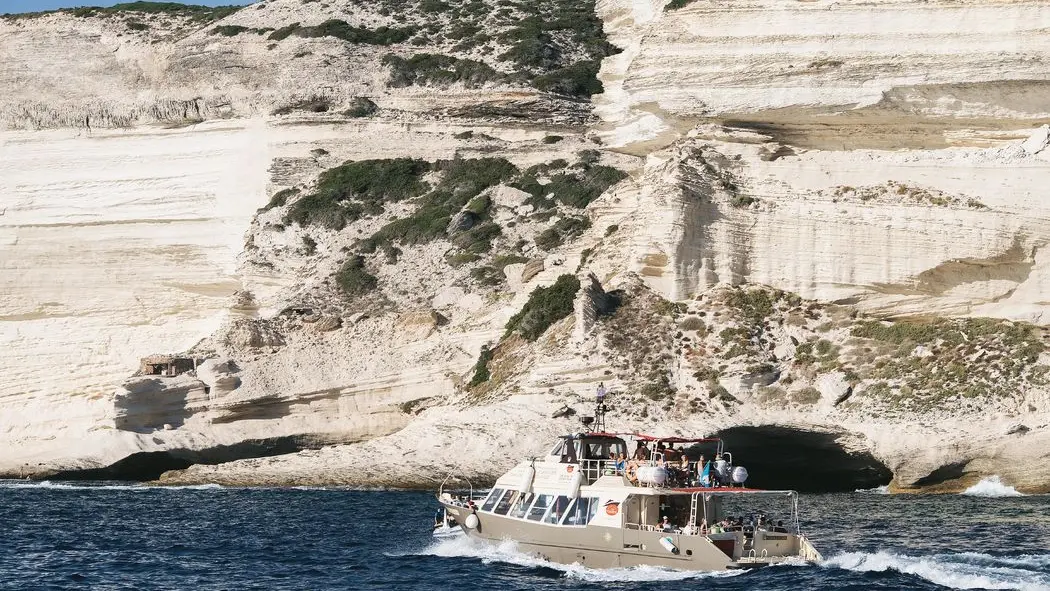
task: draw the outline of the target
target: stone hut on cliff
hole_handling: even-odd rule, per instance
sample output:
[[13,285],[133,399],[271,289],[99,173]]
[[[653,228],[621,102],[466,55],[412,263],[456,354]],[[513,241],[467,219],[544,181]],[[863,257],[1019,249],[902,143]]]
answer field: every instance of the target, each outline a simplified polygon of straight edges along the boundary
[[139,373],[142,375],[153,375],[171,377],[179,375],[196,369],[196,363],[194,359],[169,355],[158,354],[145,357],[141,359]]

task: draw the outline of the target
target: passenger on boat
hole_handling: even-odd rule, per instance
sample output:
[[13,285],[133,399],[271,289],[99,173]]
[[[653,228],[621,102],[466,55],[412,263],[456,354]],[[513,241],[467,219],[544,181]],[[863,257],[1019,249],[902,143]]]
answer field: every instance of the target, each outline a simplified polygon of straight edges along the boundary
[[679,450],[676,450],[673,443],[669,443],[664,453],[664,457],[666,461],[671,462],[677,462],[679,458],[680,454]]
[[717,454],[714,463],[711,473],[714,486],[727,486],[729,482],[728,467],[728,463],[723,458],[721,454]]
[[659,526],[662,531],[669,533],[673,531],[673,526],[669,521],[667,516],[663,516],[663,519]]
[[788,533],[787,528],[783,526],[783,521],[778,520],[775,527],[771,530],[776,533]]
[[621,452],[616,459],[615,467],[618,474],[622,474],[627,467],[628,461],[626,455]]
[[643,461],[648,461],[650,456],[650,451],[645,442],[640,440],[633,459]]

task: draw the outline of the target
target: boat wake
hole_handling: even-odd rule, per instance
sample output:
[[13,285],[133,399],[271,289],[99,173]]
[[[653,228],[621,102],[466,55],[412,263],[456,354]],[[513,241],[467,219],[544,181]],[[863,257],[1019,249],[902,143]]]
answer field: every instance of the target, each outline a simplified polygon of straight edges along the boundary
[[821,564],[826,568],[837,568],[857,572],[874,572],[895,571],[916,576],[936,584],[957,589],[1011,589],[1023,591],[1049,591],[1050,585],[1050,555],[1024,555],[1013,557],[997,557],[985,554],[973,553],[942,554],[926,556],[911,556],[881,551],[874,553],[853,552],[833,556]]
[[505,541],[498,544],[492,544],[466,537],[456,539],[440,540],[413,554],[443,557],[476,558],[481,560],[483,564],[504,563],[526,567],[552,569],[560,572],[564,578],[592,582],[638,582],[671,581],[716,577],[721,578],[741,575],[743,571],[712,572],[680,571],[665,568],[644,566],[628,568],[596,569],[577,564],[566,565],[551,562],[519,550],[513,541]]
[[1014,488],[1003,483],[998,475],[982,479],[976,484],[970,487],[961,493],[963,495],[993,498],[1006,497],[1017,497],[1026,496]]

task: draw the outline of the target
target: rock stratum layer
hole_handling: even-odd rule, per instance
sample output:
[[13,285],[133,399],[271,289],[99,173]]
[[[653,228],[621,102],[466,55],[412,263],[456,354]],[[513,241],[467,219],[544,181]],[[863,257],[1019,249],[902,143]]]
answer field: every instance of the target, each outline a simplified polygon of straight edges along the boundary
[[[583,413],[599,381],[612,389],[611,428],[665,434],[720,434],[762,485],[850,491],[888,483],[898,491],[957,491],[993,474],[1025,493],[1050,491],[1050,358],[1047,335],[1050,217],[1044,194],[1050,183],[1047,2],[695,2],[670,10],[661,2],[547,0],[520,7],[493,1],[328,4],[270,0],[232,12],[65,12],[0,19],[0,81],[15,91],[0,99],[0,294],[0,476],[151,479],[174,482],[434,487],[449,471],[484,483],[522,456],[542,453],[556,433],[579,428],[576,418],[550,418],[565,405]],[[174,353],[189,365],[175,377],[135,371],[142,356]],[[773,447],[796,463],[768,460]]]

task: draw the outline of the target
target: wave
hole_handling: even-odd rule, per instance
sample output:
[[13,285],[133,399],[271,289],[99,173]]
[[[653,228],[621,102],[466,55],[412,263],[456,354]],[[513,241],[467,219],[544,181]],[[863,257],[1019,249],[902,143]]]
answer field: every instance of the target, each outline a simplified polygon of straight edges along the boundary
[[81,484],[68,482],[7,480],[0,482],[0,488],[13,489],[36,489],[59,490],[115,490],[138,491],[171,490],[226,490],[223,486],[216,484],[186,485],[172,486],[161,486],[138,484],[109,484],[105,483],[93,484]]
[[411,554],[444,557],[476,558],[487,564],[497,562],[526,567],[554,569],[561,572],[563,577],[589,582],[633,582],[678,581],[690,579],[739,576],[743,571],[704,572],[692,571],[682,571],[659,567],[647,566],[624,568],[594,569],[576,563],[567,565],[551,562],[519,550],[515,542],[507,540],[497,543],[491,543],[466,537],[437,541],[424,549]]
[[878,494],[882,495],[889,494],[889,485],[882,485],[869,489],[859,489],[854,491],[855,493],[872,494]]
[[994,475],[983,479],[976,484],[970,487],[961,493],[964,495],[994,498],[1009,497],[1016,497],[1025,496],[1014,488],[1003,483],[998,475]]
[[1050,591],[1050,573],[1045,569],[1050,563],[1050,555],[1026,555],[1010,557],[998,557],[985,554],[973,553],[944,554],[925,556],[910,556],[881,551],[875,553],[853,552],[834,556],[821,563],[824,568],[838,568],[858,572],[882,572],[890,570],[917,576],[938,585],[959,589],[1012,589],[1022,591]]

